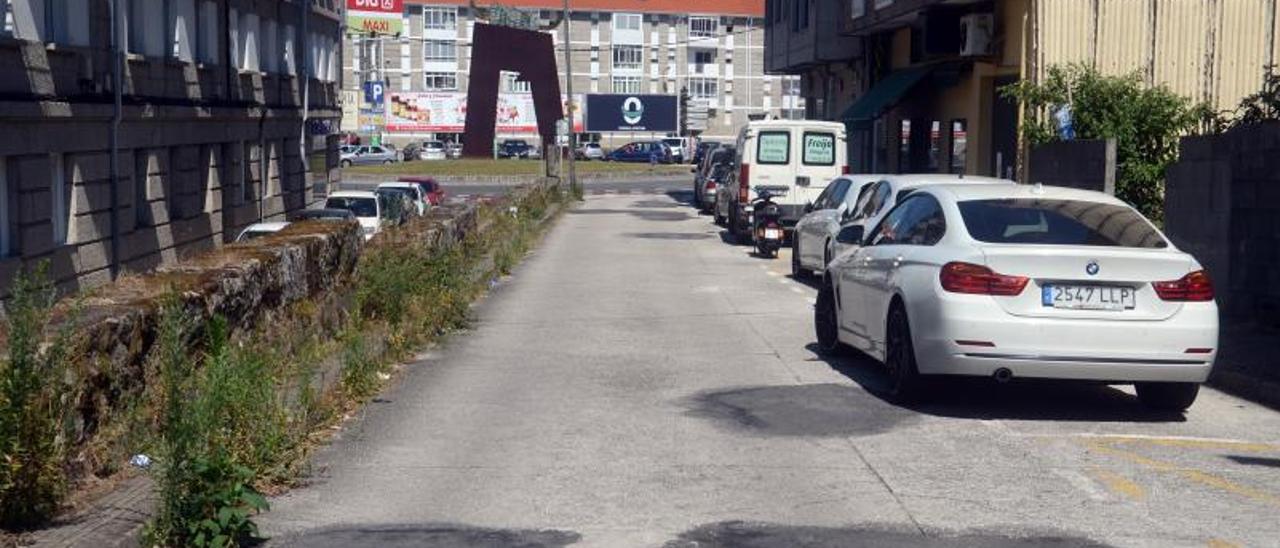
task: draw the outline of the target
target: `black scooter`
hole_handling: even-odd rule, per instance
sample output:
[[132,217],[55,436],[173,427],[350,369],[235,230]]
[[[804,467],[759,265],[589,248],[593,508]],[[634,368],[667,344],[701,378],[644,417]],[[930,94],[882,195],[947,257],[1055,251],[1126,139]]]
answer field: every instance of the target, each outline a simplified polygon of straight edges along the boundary
[[772,201],[772,194],[768,189],[758,191],[758,197],[753,201],[752,228],[753,239],[757,254],[763,257],[774,258],[782,245],[785,233],[781,223],[782,209]]

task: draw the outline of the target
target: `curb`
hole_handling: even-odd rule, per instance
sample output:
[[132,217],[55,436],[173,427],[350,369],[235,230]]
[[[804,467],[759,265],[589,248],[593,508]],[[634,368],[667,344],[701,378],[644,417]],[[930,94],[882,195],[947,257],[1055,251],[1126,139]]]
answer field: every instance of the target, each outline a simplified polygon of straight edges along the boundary
[[1280,410],[1280,382],[1271,381],[1240,373],[1222,370],[1215,370],[1207,381],[1208,385],[1227,393],[1276,410]]

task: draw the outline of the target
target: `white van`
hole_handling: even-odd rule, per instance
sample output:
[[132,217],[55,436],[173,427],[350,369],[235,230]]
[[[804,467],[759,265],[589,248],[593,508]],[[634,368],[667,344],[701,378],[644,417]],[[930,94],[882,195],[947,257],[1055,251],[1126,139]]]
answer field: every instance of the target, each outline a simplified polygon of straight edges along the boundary
[[749,236],[751,224],[751,203],[761,190],[768,189],[775,203],[779,204],[783,212],[782,224],[790,230],[805,213],[805,206],[816,200],[829,182],[848,171],[846,157],[847,151],[844,125],[837,122],[802,120],[763,120],[750,122],[741,129],[737,140],[736,165],[727,182],[717,188],[715,216],[717,223],[727,223],[730,233],[736,236]]

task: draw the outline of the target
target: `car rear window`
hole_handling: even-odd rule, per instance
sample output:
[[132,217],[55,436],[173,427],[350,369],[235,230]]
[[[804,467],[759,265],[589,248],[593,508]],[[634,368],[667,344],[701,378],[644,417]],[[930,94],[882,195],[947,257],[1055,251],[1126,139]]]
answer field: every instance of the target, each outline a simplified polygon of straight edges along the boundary
[[330,197],[326,202],[325,208],[338,209],[346,209],[352,211],[357,217],[376,217],[377,207],[374,199],[368,198],[346,197]]
[[804,132],[803,136],[802,161],[804,165],[814,165],[829,166],[835,164],[835,134],[827,133]]
[[994,199],[962,201],[958,205],[969,234],[976,240],[991,243],[1150,248],[1164,248],[1169,245],[1158,232],[1137,212],[1126,206],[1088,201],[1039,199]]
[[757,154],[757,164],[765,164],[784,165],[789,163],[790,141],[790,132],[784,131],[761,131],[758,137]]

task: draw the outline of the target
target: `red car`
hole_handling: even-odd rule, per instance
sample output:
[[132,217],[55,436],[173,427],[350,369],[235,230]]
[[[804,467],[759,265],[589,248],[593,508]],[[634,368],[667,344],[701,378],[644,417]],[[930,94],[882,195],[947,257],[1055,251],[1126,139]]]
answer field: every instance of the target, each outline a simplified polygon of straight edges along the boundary
[[430,177],[414,177],[406,176],[398,179],[399,182],[408,182],[418,184],[422,189],[424,195],[431,206],[437,206],[443,204],[445,197],[445,192],[442,185]]

